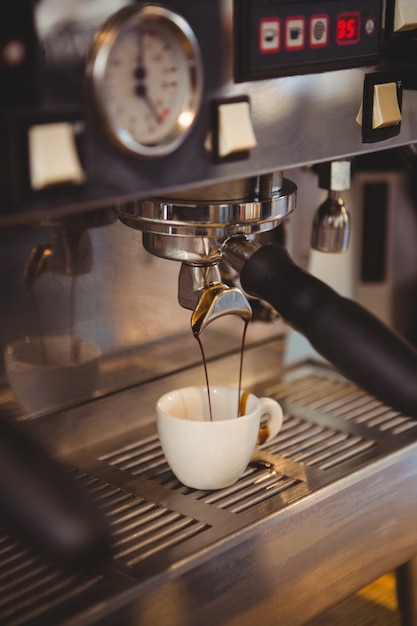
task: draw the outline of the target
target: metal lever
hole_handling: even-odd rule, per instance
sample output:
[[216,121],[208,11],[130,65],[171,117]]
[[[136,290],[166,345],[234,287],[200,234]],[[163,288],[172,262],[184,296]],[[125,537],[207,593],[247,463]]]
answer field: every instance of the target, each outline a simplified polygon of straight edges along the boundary
[[221,282],[221,276],[218,264],[206,266],[197,266],[182,264],[180,273],[178,297],[180,305],[193,311],[191,318],[192,331],[195,336],[199,336],[206,326],[214,320],[227,315],[237,315],[247,322],[252,316],[252,309],[247,299],[238,287],[230,287]]

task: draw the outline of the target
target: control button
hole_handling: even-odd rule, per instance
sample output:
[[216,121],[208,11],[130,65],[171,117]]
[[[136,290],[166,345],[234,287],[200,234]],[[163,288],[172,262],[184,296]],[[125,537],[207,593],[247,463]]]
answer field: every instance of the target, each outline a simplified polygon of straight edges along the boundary
[[376,129],[395,125],[401,123],[402,117],[398,102],[397,85],[394,81],[390,83],[376,84],[374,87],[373,114],[372,119],[372,128]]
[[356,120],[361,126],[362,130],[362,143],[373,143],[386,140],[400,134],[402,117],[402,99],[403,87],[401,78],[398,72],[390,71],[379,71],[372,73],[367,73],[364,78],[363,95],[362,104]]
[[370,17],[366,20],[365,25],[365,32],[367,35],[371,35],[374,33],[375,29],[375,20],[371,17]]
[[30,178],[32,190],[39,190],[51,185],[66,184],[81,184],[86,177],[80,163],[75,142],[74,125],[68,122],[33,125],[28,131]]
[[329,17],[326,15],[313,15],[310,19],[309,44],[311,48],[315,48],[324,47],[328,45],[329,41]]
[[2,60],[6,66],[12,67],[21,65],[25,61],[26,53],[26,48],[23,42],[17,39],[12,39],[3,45],[0,62],[0,64]]
[[398,32],[402,31],[413,30],[417,28],[417,5],[415,0],[396,0],[395,4],[394,23],[394,31]]
[[276,52],[281,48],[281,23],[279,19],[273,18],[267,18],[260,21],[259,28],[259,51],[264,54]]
[[[398,124],[402,121],[402,116],[399,104],[397,86],[394,81],[389,83],[379,83],[374,85],[372,116],[372,129],[384,128]],[[359,125],[362,125],[363,106],[361,104],[356,120]]]
[[248,101],[241,101],[221,104],[218,107],[218,157],[223,158],[233,154],[245,152],[255,147],[257,143],[253,130],[250,112],[250,106]]
[[300,50],[305,47],[305,18],[302,16],[295,16],[287,18],[285,25],[285,45],[286,49],[291,51]]

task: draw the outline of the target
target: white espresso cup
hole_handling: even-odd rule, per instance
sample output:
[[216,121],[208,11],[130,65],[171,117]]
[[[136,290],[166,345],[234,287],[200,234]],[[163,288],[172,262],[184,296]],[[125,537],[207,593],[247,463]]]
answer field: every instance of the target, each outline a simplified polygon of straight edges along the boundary
[[196,489],[207,490],[224,488],[236,482],[245,470],[257,444],[262,416],[263,443],[275,437],[282,425],[283,415],[280,405],[271,398],[258,398],[254,395],[245,393],[246,405],[243,415],[238,416],[238,389],[223,387],[210,387],[210,396],[212,412],[212,421],[210,417],[207,387],[187,387],[174,390],[164,395],[157,401],[156,408],[158,432],[163,451],[169,465],[176,476],[183,484]]
[[90,398],[97,386],[99,374],[99,360],[101,352],[99,346],[92,342],[68,336],[47,336],[36,336],[23,338],[7,346],[4,353],[7,379],[17,401],[28,414],[43,412],[61,406]]

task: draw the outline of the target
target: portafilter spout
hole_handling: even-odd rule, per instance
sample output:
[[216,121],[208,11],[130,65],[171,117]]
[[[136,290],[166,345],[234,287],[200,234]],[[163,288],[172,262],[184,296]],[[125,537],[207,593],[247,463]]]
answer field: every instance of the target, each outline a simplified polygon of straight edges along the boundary
[[315,349],[344,375],[384,403],[412,418],[417,419],[417,350],[365,309],[353,301],[341,296],[323,282],[306,272],[292,261],[284,247],[276,243],[260,246],[241,235],[225,240],[222,251],[224,260],[240,273],[240,282],[244,290],[251,295],[265,300],[271,304],[287,323],[306,336]]
[[47,219],[36,224],[36,228],[51,229],[55,235],[52,240],[34,246],[29,257],[24,269],[24,279],[27,286],[31,287],[41,275],[49,271],[62,276],[74,277],[90,273],[93,263],[93,250],[89,230],[110,225],[117,219],[115,212],[107,209],[101,209],[84,214],[67,216],[63,218]]
[[248,322],[252,316],[252,309],[247,299],[238,287],[231,287],[222,283],[220,269],[218,264],[195,266],[182,263],[179,279],[178,299],[181,306],[192,310],[191,326],[194,336],[198,337],[208,324],[221,317],[228,315],[235,315]]
[[33,248],[24,270],[24,278],[27,285],[31,286],[40,276],[46,272],[52,272],[66,276],[77,276],[90,272],[92,265],[92,247],[90,237],[87,230],[71,230],[63,228],[58,228],[55,233],[55,237],[53,241],[40,244]]

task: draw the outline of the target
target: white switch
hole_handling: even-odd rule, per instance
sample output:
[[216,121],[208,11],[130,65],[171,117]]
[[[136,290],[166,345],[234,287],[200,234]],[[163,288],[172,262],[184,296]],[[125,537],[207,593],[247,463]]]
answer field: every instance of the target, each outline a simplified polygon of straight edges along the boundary
[[394,23],[394,32],[413,30],[417,28],[417,4],[416,0],[396,0],[395,4]]
[[218,153],[221,158],[237,153],[247,151],[255,147],[257,143],[252,124],[249,102],[245,101],[239,102],[230,102],[219,105],[218,110]]
[[45,124],[32,126],[28,131],[29,145],[29,159],[31,187],[36,191],[51,185],[64,184],[79,184],[84,181],[85,175],[80,163],[74,137],[74,125],[68,122],[61,122],[57,123]]
[[397,85],[394,81],[389,83],[382,83],[374,85],[373,115],[372,118],[372,128],[377,129],[395,125],[401,123],[402,117],[398,101]]
[[[372,129],[382,128],[399,124],[402,120],[401,110],[399,106],[398,97],[397,86],[395,82],[389,83],[382,83],[374,85],[374,92],[372,118]],[[363,108],[362,103],[355,121],[362,126],[363,116]]]

